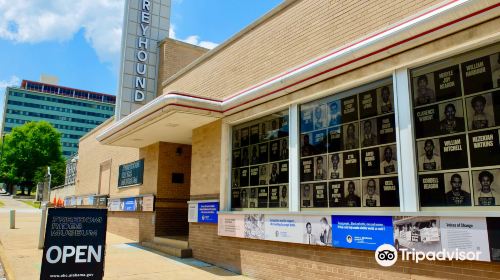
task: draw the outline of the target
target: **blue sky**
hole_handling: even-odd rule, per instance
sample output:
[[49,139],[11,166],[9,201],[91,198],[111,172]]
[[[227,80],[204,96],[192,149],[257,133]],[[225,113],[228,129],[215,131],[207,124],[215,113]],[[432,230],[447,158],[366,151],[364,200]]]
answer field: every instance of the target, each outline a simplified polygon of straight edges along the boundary
[[[121,19],[123,12],[123,0],[48,0],[44,1],[34,0],[0,2],[0,92],[2,100],[5,86],[19,84],[21,79],[39,80],[41,73],[59,76],[61,85],[112,94],[116,93],[120,50]],[[200,45],[213,47],[223,42],[279,4],[282,0],[172,0],[171,21],[171,35],[177,39]]]

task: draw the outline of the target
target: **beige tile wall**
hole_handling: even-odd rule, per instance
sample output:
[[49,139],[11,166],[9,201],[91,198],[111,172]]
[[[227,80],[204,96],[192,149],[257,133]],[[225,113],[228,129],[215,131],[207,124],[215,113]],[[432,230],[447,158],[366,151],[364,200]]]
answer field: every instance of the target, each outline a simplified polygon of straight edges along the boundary
[[160,62],[158,80],[159,84],[158,89],[158,95],[161,95],[162,90],[161,83],[195,60],[208,51],[208,49],[203,48],[176,40],[168,38],[160,43]]
[[191,180],[191,197],[196,197],[202,195],[207,196],[211,195],[217,197],[220,191],[219,187],[221,162],[221,137],[222,121],[219,120],[193,130],[192,143],[192,152],[191,171],[192,175]]
[[[259,279],[440,279],[500,279],[500,263],[446,261],[414,263],[400,261],[392,268],[381,268],[376,264],[372,251],[355,250],[319,247],[286,243],[217,236],[217,225],[190,223],[189,243],[195,258]],[[284,107],[293,102],[303,101],[324,96],[385,77],[390,77],[393,70],[409,63],[417,66],[432,60],[431,56],[438,54],[456,54],[458,49],[472,43],[485,42],[493,38],[498,38],[500,22],[500,17],[405,52],[330,79],[318,83],[285,96],[225,118],[221,122],[233,123],[246,118],[251,118]],[[217,175],[221,168],[228,168],[221,158],[220,147],[223,140],[220,121],[199,128],[193,131],[193,147],[192,182],[204,182],[204,189],[192,187],[191,196],[210,195],[220,187],[220,179]],[[212,162],[222,164],[207,170],[206,166]]]
[[135,187],[118,189],[118,171],[119,165],[135,161],[139,159],[139,149],[133,148],[102,145],[94,137],[112,124],[114,120],[110,119],[80,139],[79,146],[79,160],[77,166],[77,178],[75,192],[76,195],[94,194],[98,192],[99,183],[100,165],[109,161],[111,165],[111,169],[109,190],[101,190],[101,194],[108,194],[111,196],[126,196],[139,194],[140,187]]
[[325,1],[307,0],[287,1],[292,3],[254,27],[243,36],[235,40],[199,65],[169,84],[163,87],[163,92],[180,91],[202,96],[220,98],[228,96],[321,55],[335,48],[390,25],[417,12],[443,1],[439,0],[381,0],[377,1],[355,0],[331,0]]

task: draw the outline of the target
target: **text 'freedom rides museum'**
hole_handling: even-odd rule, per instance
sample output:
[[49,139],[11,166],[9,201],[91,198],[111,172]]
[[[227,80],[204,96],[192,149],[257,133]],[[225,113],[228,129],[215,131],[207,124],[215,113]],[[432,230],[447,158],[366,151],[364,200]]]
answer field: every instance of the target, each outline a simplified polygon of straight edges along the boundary
[[[169,1],[128,1],[123,45],[121,86],[116,116],[81,139],[75,196],[109,195],[109,230],[158,249],[184,256],[191,254],[196,258],[257,278],[324,278],[331,276],[346,278],[410,278],[414,276],[486,279],[500,278],[500,204],[500,4],[496,1],[287,1],[212,51],[164,38],[168,20]],[[390,268],[384,268],[375,263],[373,251],[383,243],[424,251],[454,250],[482,252],[478,261],[400,262]]]

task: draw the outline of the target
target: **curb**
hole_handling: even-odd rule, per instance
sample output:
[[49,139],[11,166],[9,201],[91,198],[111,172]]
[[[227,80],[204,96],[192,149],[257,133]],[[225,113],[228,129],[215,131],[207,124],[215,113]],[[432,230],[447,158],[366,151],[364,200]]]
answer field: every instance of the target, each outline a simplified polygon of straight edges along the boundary
[[13,280],[15,279],[13,271],[7,261],[7,257],[4,250],[2,242],[0,240],[0,261],[3,267],[7,280]]

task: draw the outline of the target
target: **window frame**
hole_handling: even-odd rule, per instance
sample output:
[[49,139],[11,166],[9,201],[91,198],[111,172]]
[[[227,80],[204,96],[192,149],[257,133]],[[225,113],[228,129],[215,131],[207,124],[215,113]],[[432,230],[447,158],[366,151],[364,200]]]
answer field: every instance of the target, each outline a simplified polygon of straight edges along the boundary
[[[437,71],[437,70],[461,64],[468,61],[500,52],[500,41],[486,42],[477,46],[460,49],[452,53],[441,54],[421,62],[410,65],[405,68],[407,74],[410,104],[411,121],[414,126],[413,119],[414,104],[412,89],[412,71],[424,73]],[[474,187],[472,183],[473,177],[469,176],[471,201],[471,206],[420,206],[418,183],[418,166],[415,167],[417,193],[416,202],[420,215],[461,216],[488,217],[495,217],[500,216],[500,205],[492,206],[481,206],[475,205]],[[444,173],[462,172],[466,170],[471,172],[479,170],[488,170],[493,168],[492,166],[472,167],[470,163],[470,151],[467,149],[468,158],[468,168],[457,168],[463,171],[453,171],[454,169],[437,171],[437,173],[446,174]],[[466,100],[472,96],[477,96],[498,91],[500,91],[500,87],[484,91],[476,92],[472,94],[468,95],[461,92],[460,97],[455,97],[449,100]],[[467,144],[467,148],[469,147],[469,134],[485,130],[469,130],[466,117],[466,111],[464,107],[465,131],[461,134],[465,137]],[[418,161],[418,155],[416,151],[416,137],[414,137],[413,142],[415,158],[411,158],[416,165]],[[460,89],[463,90],[462,70],[460,66],[459,69]],[[431,137],[424,137],[436,139],[448,136],[446,135],[438,135]],[[446,99],[432,103],[439,104],[447,102]],[[486,130],[496,129],[500,129],[499,126],[487,128]],[[427,67],[434,70],[426,70]],[[415,135],[415,130],[413,127],[413,132]],[[437,67],[438,63],[442,65]]]
[[[358,96],[362,93],[379,88],[385,85],[389,86],[391,83],[394,97],[394,102],[396,101],[394,84],[392,75],[390,74],[370,81],[364,82],[345,90],[337,91],[329,91],[331,93],[305,102],[298,102],[297,104],[300,109],[300,106],[305,105],[326,98],[330,98],[334,97],[333,100],[341,100],[353,96]],[[309,214],[310,213],[326,213],[330,211],[338,213],[348,213],[355,212],[359,214],[369,212],[393,212],[398,210],[395,210],[402,207],[400,202],[400,206],[390,207],[368,207],[364,206],[356,207],[335,207],[313,208],[301,208],[299,200],[299,206],[300,212]],[[362,167],[360,163],[359,167],[360,171],[359,181],[361,190],[363,188],[362,185],[365,179],[364,177],[374,177],[372,176],[361,176],[361,171]],[[297,125],[298,134],[297,139],[299,147],[300,149],[300,119]],[[383,146],[392,145],[396,145],[396,151],[398,150],[397,145],[397,137],[396,139],[396,143],[382,144],[375,145],[377,148]],[[398,176],[398,180],[399,186],[402,186],[400,181],[399,170],[399,166],[398,169],[398,173],[382,177],[389,177]],[[394,111],[395,125],[394,127],[397,131],[397,117],[396,108],[395,106]],[[360,147],[356,148],[359,152],[361,161],[361,151],[366,148]],[[366,118],[364,119],[377,119],[379,115]],[[298,190],[300,194],[300,187],[301,183],[299,177],[298,184]],[[298,164],[300,168],[300,161],[301,157],[299,152]],[[398,164],[399,165],[400,154],[397,154]],[[358,119],[360,126],[362,119]],[[359,133],[361,133],[361,127],[359,127]],[[327,157],[330,153],[326,153]],[[299,118],[300,116],[300,110],[299,111]]]
[[[355,82],[343,84],[335,88],[329,88],[305,97],[297,97],[294,101],[260,111],[256,110],[243,113],[238,120],[234,116],[222,118],[221,153],[222,159],[221,176],[221,213],[236,214],[260,213],[266,214],[321,215],[389,216],[443,216],[466,217],[500,217],[500,206],[432,207],[420,207],[418,180],[418,172],[413,110],[413,99],[411,84],[411,71],[436,62],[483,49],[489,49],[500,43],[500,39],[496,38],[478,42],[467,42],[444,51],[433,53],[409,62],[398,65]],[[396,144],[398,162],[399,199],[400,203],[399,210],[392,207],[356,208],[323,208],[319,210],[305,210],[300,207],[300,131],[299,127],[300,105],[329,96],[339,95],[339,99],[346,96],[344,93],[368,86],[385,79],[392,79],[394,98],[394,105]],[[289,111],[289,209],[279,211],[272,209],[233,210],[231,204],[232,130],[234,126],[263,117],[269,114],[285,110],[287,107]],[[267,108],[278,103],[270,102],[266,105],[260,104]]]
[[[291,180],[291,165],[290,167],[291,158],[290,149],[292,144],[290,135],[291,133],[291,104],[275,107],[270,110],[253,115],[250,117],[237,120],[231,122],[223,121],[222,126],[221,144],[223,148],[221,150],[221,159],[227,158],[225,159],[228,164],[225,168],[221,168],[221,178],[226,178],[226,180],[221,180],[221,194],[224,193],[224,197],[221,196],[220,201],[224,203],[220,205],[220,209],[224,209],[229,212],[238,213],[253,213],[257,212],[278,214],[286,214],[292,211],[291,195],[292,191]],[[287,208],[243,208],[246,209],[253,209],[251,210],[234,210],[231,203],[232,197],[232,168],[233,129],[238,126],[266,117],[275,113],[279,113],[284,111],[288,109],[288,121],[289,129],[288,142],[289,152],[288,159],[289,179],[287,184],[288,186],[288,210],[284,210]]]

